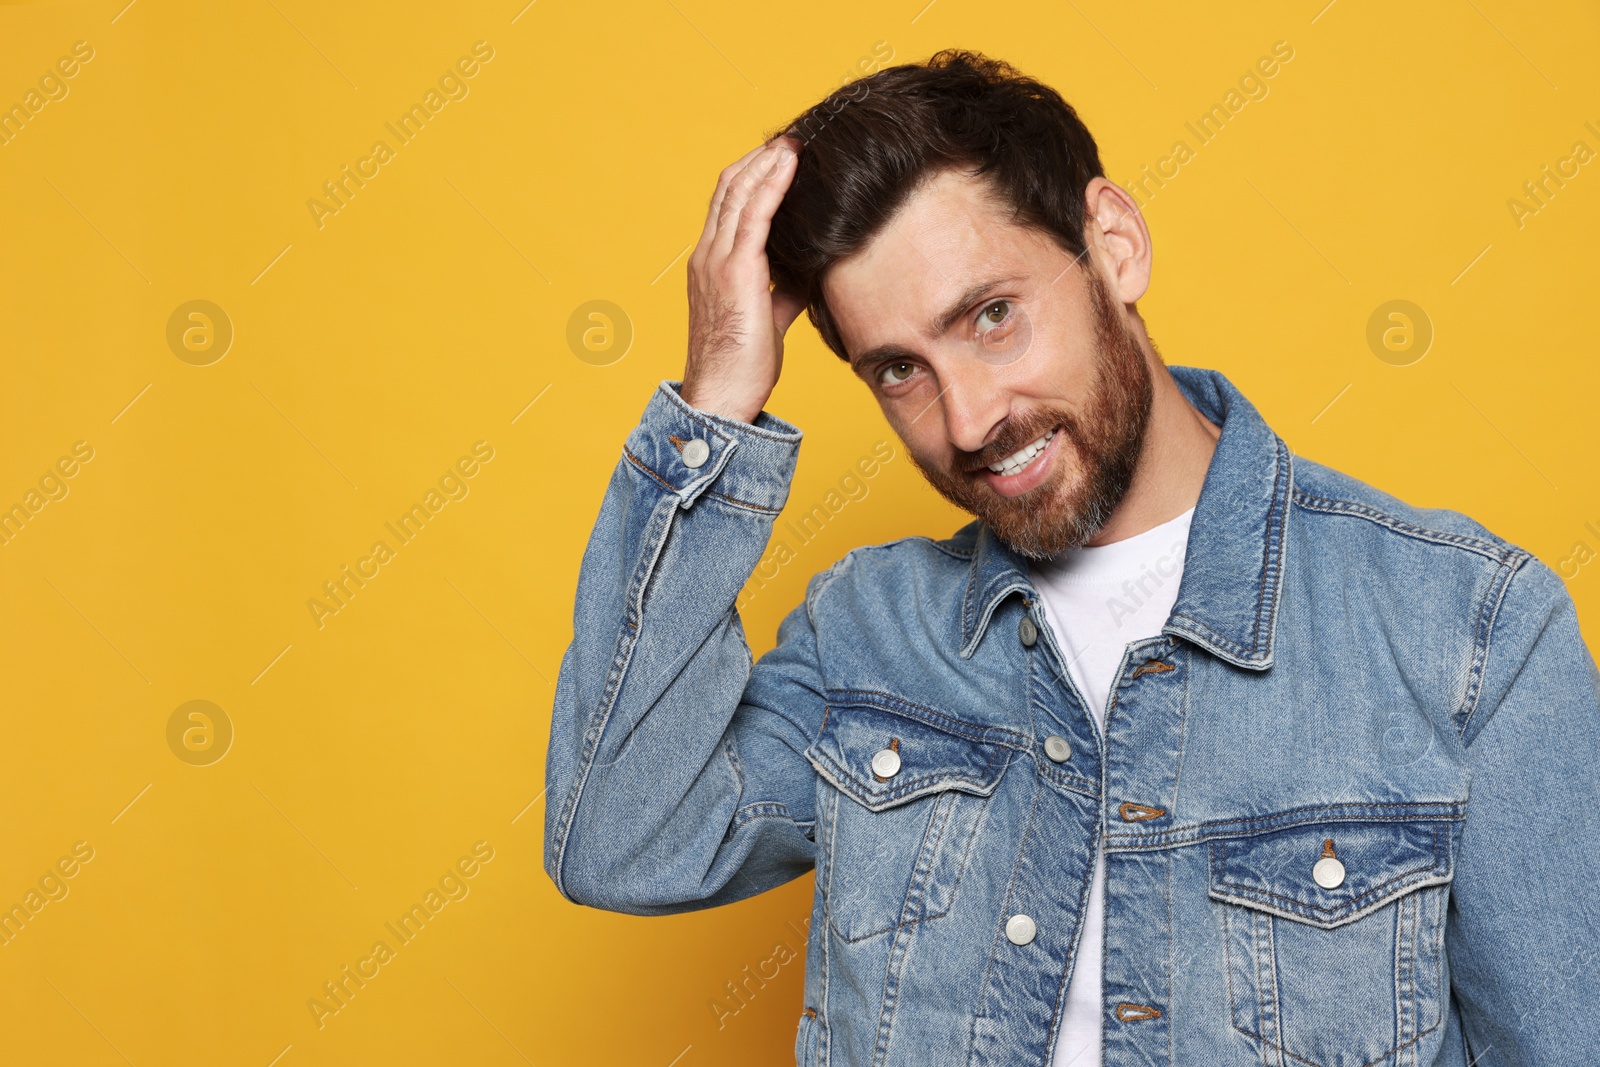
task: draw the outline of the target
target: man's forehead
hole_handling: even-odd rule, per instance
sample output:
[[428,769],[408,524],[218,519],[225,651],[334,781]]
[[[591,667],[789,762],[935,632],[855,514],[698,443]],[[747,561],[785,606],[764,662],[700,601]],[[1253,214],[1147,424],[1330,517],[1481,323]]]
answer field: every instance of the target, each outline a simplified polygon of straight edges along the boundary
[[1002,242],[1009,214],[994,198],[987,179],[972,177],[948,168],[923,181],[858,252],[835,263],[823,280],[851,288],[893,274],[894,267],[912,267],[927,271],[956,265],[955,260]]
[[928,335],[953,304],[994,279],[1026,277],[1041,234],[1012,222],[1010,209],[996,201],[986,180],[947,170],[925,182],[862,249],[832,265],[822,276],[823,293],[845,346],[852,356],[885,343],[910,342]]

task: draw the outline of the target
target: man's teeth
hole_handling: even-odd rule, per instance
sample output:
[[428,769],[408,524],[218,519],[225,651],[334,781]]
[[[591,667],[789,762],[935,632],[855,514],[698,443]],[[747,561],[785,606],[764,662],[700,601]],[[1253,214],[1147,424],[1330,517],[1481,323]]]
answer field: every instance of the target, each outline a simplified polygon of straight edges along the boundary
[[1043,451],[1058,430],[1052,429],[1051,431],[1020,450],[997,463],[990,465],[988,469],[998,474],[1010,476],[1018,473],[1029,465],[1036,456]]

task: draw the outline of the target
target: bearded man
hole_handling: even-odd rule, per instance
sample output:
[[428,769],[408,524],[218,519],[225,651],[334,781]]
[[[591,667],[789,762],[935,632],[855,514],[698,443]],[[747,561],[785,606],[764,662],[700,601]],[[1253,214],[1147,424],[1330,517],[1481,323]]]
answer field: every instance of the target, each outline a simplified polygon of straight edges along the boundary
[[[1600,1064],[1600,1011],[1591,977],[1600,956],[1600,699],[1572,600],[1551,568],[1459,512],[1416,507],[1293,452],[1221,372],[1164,363],[1135,305],[1151,284],[1152,238],[1132,196],[1104,177],[1094,138],[1056,91],[987,56],[953,50],[846,85],[722,172],[688,270],[691,331],[683,379],[661,381],[624,444],[581,565],[572,642],[561,664],[547,764],[546,871],[570,901],[647,916],[739,901],[814,870],[815,892],[794,1056],[799,1065],[1445,1067]],[[811,580],[769,653],[753,664],[735,605],[786,502],[802,431],[764,409],[780,374],[784,335],[801,310],[874,398],[921,474],[975,520],[945,539],[917,536],[855,549]]]

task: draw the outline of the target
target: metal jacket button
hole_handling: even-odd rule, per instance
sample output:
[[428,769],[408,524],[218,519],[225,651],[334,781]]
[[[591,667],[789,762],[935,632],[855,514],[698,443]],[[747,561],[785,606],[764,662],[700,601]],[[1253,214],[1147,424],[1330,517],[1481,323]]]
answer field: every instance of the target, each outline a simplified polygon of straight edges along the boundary
[[1036,936],[1037,928],[1033,919],[1025,914],[1016,914],[1006,921],[1005,931],[1007,938],[1015,945],[1025,945],[1031,942]]
[[1066,739],[1058,735],[1049,735],[1044,742],[1044,749],[1047,756],[1050,760],[1059,763],[1067,761],[1071,756],[1071,748]]
[[1325,889],[1334,889],[1341,885],[1344,880],[1345,872],[1342,862],[1335,858],[1325,858],[1318,860],[1313,869],[1313,877],[1319,886]]
[[704,439],[694,438],[682,445],[681,458],[685,466],[692,468],[697,468],[703,465],[710,456],[710,447]]
[[1031,647],[1035,644],[1038,636],[1038,629],[1031,617],[1024,616],[1019,625],[1019,637],[1024,646]]
[[901,767],[901,760],[898,752],[891,748],[885,748],[877,751],[871,759],[871,767],[875,775],[881,778],[886,779],[895,775]]
[[1336,856],[1336,852],[1332,839],[1325,839],[1321,857],[1314,866],[1312,872],[1314,880],[1324,889],[1334,889],[1343,883],[1345,875],[1345,869],[1342,863]]

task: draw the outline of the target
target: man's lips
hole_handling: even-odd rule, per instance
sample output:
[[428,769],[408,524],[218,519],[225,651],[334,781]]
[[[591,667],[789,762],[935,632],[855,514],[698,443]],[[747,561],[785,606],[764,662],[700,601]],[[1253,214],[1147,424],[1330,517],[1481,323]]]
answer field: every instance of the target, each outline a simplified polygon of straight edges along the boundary
[[[998,473],[985,466],[974,472],[984,480],[999,494],[1006,497],[1015,497],[1027,492],[1043,482],[1060,451],[1062,439],[1065,435],[1059,426],[1047,432],[1049,438],[1043,449],[1037,452],[1015,473]],[[1024,451],[1035,442],[1030,442],[1019,451]],[[1009,461],[1016,452],[1003,458]]]

